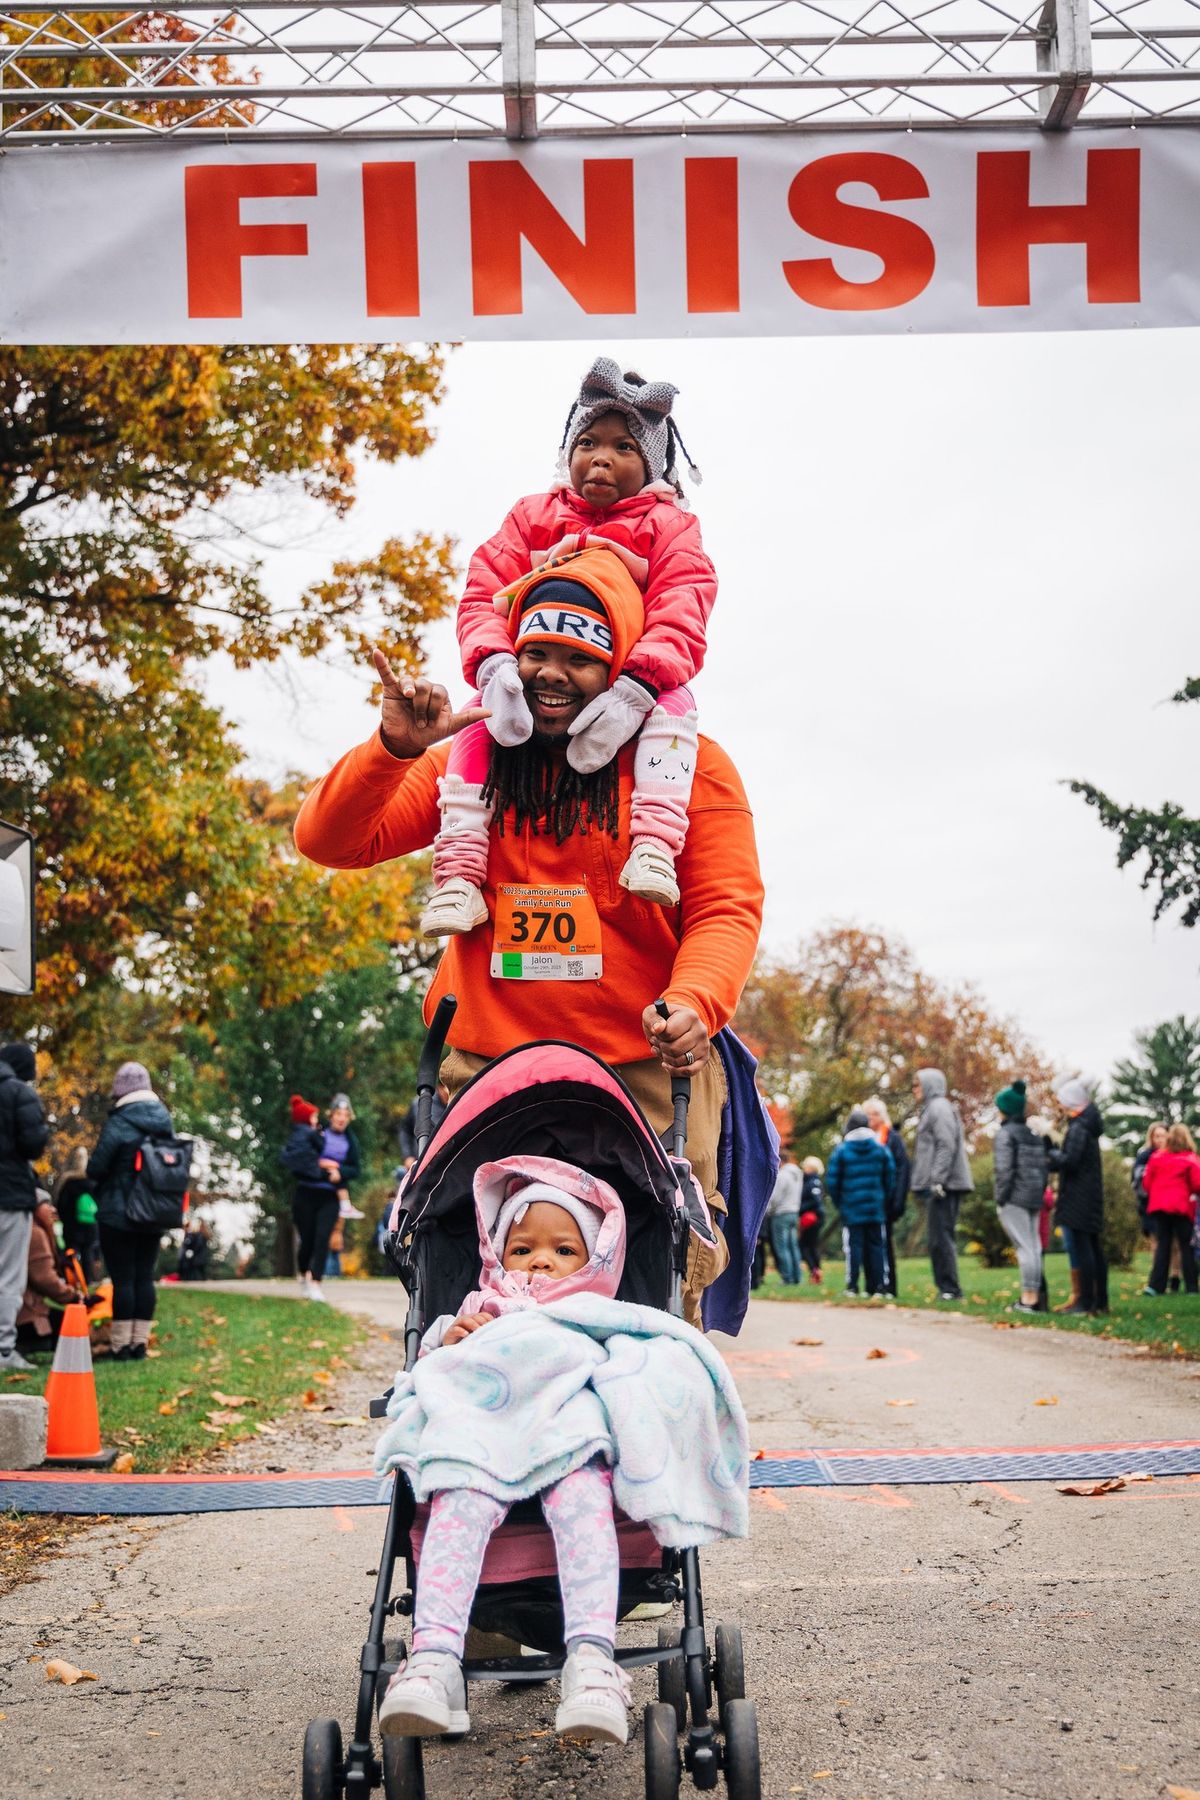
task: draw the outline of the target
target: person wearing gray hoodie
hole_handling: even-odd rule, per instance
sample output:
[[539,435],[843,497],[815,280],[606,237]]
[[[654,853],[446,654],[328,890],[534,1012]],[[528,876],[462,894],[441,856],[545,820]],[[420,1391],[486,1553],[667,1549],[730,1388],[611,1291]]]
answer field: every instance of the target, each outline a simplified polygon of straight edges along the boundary
[[961,1117],[956,1106],[946,1097],[946,1077],[939,1071],[928,1068],[918,1071],[912,1088],[921,1106],[912,1167],[911,1189],[925,1202],[928,1245],[934,1281],[941,1299],[961,1299],[955,1239],[959,1211],[965,1194],[973,1190]]

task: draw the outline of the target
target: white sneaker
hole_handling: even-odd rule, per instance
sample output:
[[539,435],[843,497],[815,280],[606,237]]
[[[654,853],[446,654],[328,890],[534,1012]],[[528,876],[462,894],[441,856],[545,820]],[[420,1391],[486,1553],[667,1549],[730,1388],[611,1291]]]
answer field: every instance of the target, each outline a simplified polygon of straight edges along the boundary
[[634,843],[619,878],[620,884],[636,896],[651,903],[666,906],[679,905],[680,893],[676,877],[674,861],[659,843],[647,840]]
[[35,1371],[36,1365],[27,1361],[15,1348],[8,1353],[0,1357],[0,1373],[29,1373]]
[[488,918],[487,907],[480,889],[463,877],[455,877],[449,879],[433,892],[420,918],[420,931],[426,936],[443,936],[465,934]]
[[556,1713],[555,1729],[558,1734],[625,1745],[628,1738],[628,1709],[632,1696],[630,1678],[614,1660],[595,1644],[584,1644],[567,1658],[561,1677],[561,1701]]
[[414,1654],[392,1677],[379,1711],[380,1732],[385,1736],[422,1737],[466,1734],[471,1728],[467,1709],[465,1684],[460,1661],[450,1654],[425,1651]]
[[327,1298],[319,1282],[311,1281],[307,1288],[307,1296],[310,1300],[319,1302],[328,1303]]
[[355,1207],[349,1199],[339,1205],[339,1217],[354,1220],[363,1218],[365,1214],[362,1210]]

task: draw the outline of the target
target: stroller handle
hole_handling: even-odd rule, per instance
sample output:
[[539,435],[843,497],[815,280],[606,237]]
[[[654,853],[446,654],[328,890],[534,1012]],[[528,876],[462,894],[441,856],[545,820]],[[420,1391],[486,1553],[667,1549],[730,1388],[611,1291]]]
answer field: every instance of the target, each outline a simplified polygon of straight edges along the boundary
[[432,1134],[432,1104],[447,1034],[457,1010],[457,998],[448,993],[439,1002],[426,1036],[417,1071],[416,1115],[414,1135],[417,1143],[418,1155],[422,1154]]
[[[674,1072],[671,1082],[671,1096],[673,1109],[672,1154],[678,1160],[684,1160],[687,1135],[687,1122],[691,1091],[691,1076]],[[665,1000],[661,998],[655,1002],[655,1009],[664,1021],[670,1017],[670,1010]]]

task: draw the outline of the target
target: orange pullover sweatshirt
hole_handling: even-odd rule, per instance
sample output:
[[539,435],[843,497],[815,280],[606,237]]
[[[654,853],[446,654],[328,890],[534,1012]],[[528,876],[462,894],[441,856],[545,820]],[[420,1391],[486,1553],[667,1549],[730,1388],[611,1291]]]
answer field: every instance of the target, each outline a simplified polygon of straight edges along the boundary
[[[449,1037],[454,1046],[489,1058],[532,1040],[557,1037],[580,1044],[613,1065],[650,1058],[641,1026],[641,1010],[661,996],[696,1010],[712,1034],[730,1020],[752,965],[759,937],[763,894],[751,813],[737,770],[718,745],[701,736],[689,816],[688,840],[676,863],[682,903],[672,910],[637,901],[617,881],[629,849],[629,806],[633,783],[633,746],[620,754],[621,817],[619,842],[594,827],[558,846],[549,836],[493,828],[486,887],[490,919],[466,935],[450,939],[424,1002],[427,1022],[442,993],[455,992],[460,1007]],[[295,824],[295,845],[310,861],[341,869],[364,867],[430,847],[439,825],[437,780],[444,773],[450,745],[445,741],[414,760],[395,758],[377,734],[345,755],[308,794]],[[504,980],[490,974],[497,887],[510,883],[552,887],[584,883],[595,901],[601,926],[603,973],[597,981]]]

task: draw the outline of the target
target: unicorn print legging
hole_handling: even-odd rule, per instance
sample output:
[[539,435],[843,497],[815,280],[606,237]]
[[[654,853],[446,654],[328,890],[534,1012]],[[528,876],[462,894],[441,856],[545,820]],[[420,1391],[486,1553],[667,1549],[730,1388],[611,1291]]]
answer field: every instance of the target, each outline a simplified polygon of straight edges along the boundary
[[[619,1555],[613,1511],[611,1470],[595,1460],[543,1490],[540,1500],[554,1540],[563,1603],[566,1644],[583,1638],[612,1648],[615,1638],[619,1575]],[[421,1548],[415,1601],[413,1652],[432,1651],[462,1657],[470,1613],[491,1534],[507,1515],[508,1506],[475,1489],[456,1489],[436,1492],[431,1503],[429,1521]]]

